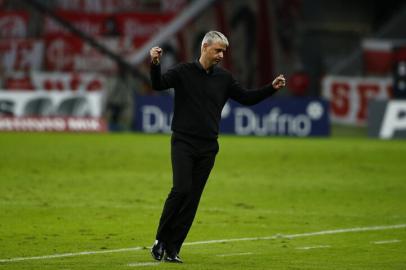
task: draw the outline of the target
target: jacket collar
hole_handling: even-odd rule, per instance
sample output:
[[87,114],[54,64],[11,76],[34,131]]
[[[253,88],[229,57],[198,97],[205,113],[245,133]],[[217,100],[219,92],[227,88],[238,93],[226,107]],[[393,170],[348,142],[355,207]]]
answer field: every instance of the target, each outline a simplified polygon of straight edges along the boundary
[[205,70],[197,58],[195,61],[196,62],[194,62],[198,69],[206,74],[210,74],[209,75],[213,74],[215,67],[216,66],[212,66],[208,71]]

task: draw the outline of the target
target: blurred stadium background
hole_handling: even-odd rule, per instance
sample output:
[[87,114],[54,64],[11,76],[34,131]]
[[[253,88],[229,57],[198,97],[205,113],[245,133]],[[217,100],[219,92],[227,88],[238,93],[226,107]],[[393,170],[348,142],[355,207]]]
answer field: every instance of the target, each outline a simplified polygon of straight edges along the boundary
[[230,38],[231,45],[223,63],[246,87],[252,88],[268,83],[276,74],[283,73],[288,79],[287,89],[280,92],[275,100],[251,109],[240,108],[238,104],[228,103],[224,110],[222,132],[244,135],[323,136],[346,133],[385,138],[405,137],[404,102],[394,100],[406,97],[406,8],[403,1],[308,1],[292,0],[222,1],[206,0],[198,1],[176,0],[70,0],[45,1],[2,0],[0,4],[0,131],[82,131],[93,132],[116,131],[169,132],[171,109],[170,91],[160,96],[150,88],[148,69],[148,50],[153,44],[162,46],[165,52],[163,62],[164,70],[177,62],[194,60],[198,57],[201,38],[210,28],[222,31]]
[[[406,231],[405,175],[406,143],[406,85],[406,2],[393,0],[324,1],[319,0],[0,0],[0,268],[15,269],[117,269],[152,265],[148,251],[164,199],[170,187],[169,139],[173,92],[157,93],[152,90],[149,80],[149,48],[159,44],[164,50],[162,65],[165,70],[178,62],[194,60],[198,57],[201,39],[208,30],[217,29],[229,37],[230,45],[222,64],[246,87],[254,88],[270,82],[278,74],[286,74],[288,86],[271,98],[253,107],[244,107],[232,101],[227,103],[222,113],[220,153],[199,210],[195,225],[187,239],[188,245],[182,252],[189,269],[270,269],[328,269],[405,269]],[[238,241],[243,237],[263,237],[269,241]],[[220,245],[204,242],[213,239],[230,239]]]

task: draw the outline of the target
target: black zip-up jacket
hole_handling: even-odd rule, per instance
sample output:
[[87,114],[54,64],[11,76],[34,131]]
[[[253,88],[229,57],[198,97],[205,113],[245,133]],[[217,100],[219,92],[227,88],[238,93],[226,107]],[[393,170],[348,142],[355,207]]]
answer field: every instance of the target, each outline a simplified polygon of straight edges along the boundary
[[208,139],[217,139],[219,131],[219,123],[221,119],[221,111],[227,100],[230,98],[244,105],[254,105],[274,94],[276,92],[271,83],[259,89],[250,90],[243,88],[233,77],[231,73],[220,67],[215,66],[207,73],[198,61],[194,62],[178,64],[161,75],[161,68],[159,64],[151,64],[150,72],[153,89],[160,91],[172,88],[175,90],[174,106],[174,113],[171,127],[172,131],[197,137]]

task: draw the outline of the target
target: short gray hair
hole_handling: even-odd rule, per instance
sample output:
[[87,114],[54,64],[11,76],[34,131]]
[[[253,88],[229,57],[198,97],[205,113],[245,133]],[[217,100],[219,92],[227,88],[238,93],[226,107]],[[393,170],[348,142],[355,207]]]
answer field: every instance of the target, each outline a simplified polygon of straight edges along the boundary
[[206,33],[203,39],[201,44],[201,48],[203,48],[203,44],[207,43],[209,45],[216,42],[226,45],[227,48],[229,45],[228,39],[227,39],[225,35],[220,32],[216,31],[210,31]]

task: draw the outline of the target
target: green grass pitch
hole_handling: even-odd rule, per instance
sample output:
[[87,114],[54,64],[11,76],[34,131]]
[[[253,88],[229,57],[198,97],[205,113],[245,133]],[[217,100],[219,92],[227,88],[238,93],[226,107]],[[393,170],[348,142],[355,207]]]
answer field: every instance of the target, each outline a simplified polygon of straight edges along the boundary
[[[55,269],[59,270],[94,269],[222,269],[406,269],[406,143],[402,141],[383,141],[359,138],[297,139],[291,138],[266,138],[221,136],[219,155],[207,185],[193,226],[181,253],[184,264],[154,263],[149,253],[164,200],[171,187],[171,176],[168,135],[119,134],[104,134],[0,133],[0,269]],[[211,243],[207,240],[228,240]],[[374,231],[373,226],[384,226]],[[360,228],[350,232],[345,229]],[[84,254],[79,252],[96,252],[91,254]]]

